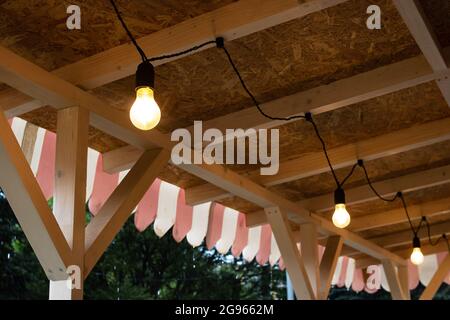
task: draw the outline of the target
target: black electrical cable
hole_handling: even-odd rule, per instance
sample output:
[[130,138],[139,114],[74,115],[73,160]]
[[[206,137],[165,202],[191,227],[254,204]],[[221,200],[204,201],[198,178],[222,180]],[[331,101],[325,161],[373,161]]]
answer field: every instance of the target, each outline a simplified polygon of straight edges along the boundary
[[143,62],[147,61],[148,60],[146,55],[142,48],[139,46],[136,40],[128,28],[121,15],[119,10],[114,1],[115,0],[110,0],[110,2],[112,5],[116,14],[118,19],[121,23],[128,36],[139,53],[141,57]]
[[359,164],[357,163],[355,163],[352,167],[350,171],[347,175],[342,181],[341,184],[341,188],[349,178],[353,175],[354,171]]
[[201,44],[182,51],[174,53],[153,57],[146,59],[150,62],[152,62],[167,59],[184,55],[191,52],[199,50],[204,47],[212,44],[216,44],[218,40],[210,40],[212,41],[208,41]]
[[401,196],[401,193],[400,192],[396,193],[396,194],[393,198],[389,199],[384,197],[380,195],[376,189],[374,187],[370,179],[366,168],[363,161],[358,161],[360,167],[362,167],[364,172],[365,177],[368,184],[371,189],[378,198],[386,202],[392,202],[394,201]]
[[247,86],[240,73],[231,56],[226,47],[222,44],[223,45],[218,45],[219,48],[223,49],[224,53],[225,53],[230,64],[239,80],[241,85],[246,92],[249,97],[250,97],[260,113],[265,117],[272,120],[285,121],[290,121],[296,119],[305,119],[305,115],[299,115],[288,117],[274,117],[267,114],[263,111],[259,103]]
[[427,234],[429,242],[429,244],[432,246],[437,246],[441,239],[445,240],[449,251],[450,253],[450,244],[447,237],[445,233],[434,242],[432,240],[431,231],[431,227],[426,217],[424,215],[422,218],[422,221],[424,221],[427,229]]

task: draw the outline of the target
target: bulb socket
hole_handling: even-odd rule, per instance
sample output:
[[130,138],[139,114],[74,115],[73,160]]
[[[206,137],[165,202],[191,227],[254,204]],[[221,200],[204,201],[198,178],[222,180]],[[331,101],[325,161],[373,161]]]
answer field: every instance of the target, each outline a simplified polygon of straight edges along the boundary
[[135,89],[138,90],[139,88],[146,87],[150,87],[153,91],[154,89],[155,75],[154,67],[149,61],[145,61],[138,65],[138,67],[136,73],[136,84]]
[[339,187],[339,188],[335,190],[334,195],[335,206],[337,204],[346,204],[345,193],[343,189]]
[[416,236],[414,236],[413,241],[413,248],[420,248],[421,246],[420,239]]

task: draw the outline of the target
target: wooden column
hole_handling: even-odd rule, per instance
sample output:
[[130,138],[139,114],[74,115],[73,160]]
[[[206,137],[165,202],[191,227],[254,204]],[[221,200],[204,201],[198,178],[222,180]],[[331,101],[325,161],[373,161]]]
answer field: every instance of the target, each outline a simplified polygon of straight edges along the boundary
[[311,300],[315,298],[314,292],[307,274],[304,263],[299,251],[289,224],[286,213],[276,206],[272,208],[266,208],[265,211],[267,218],[270,224],[277,243],[284,261],[288,273],[293,285],[297,298],[307,300]]
[[432,279],[420,297],[420,300],[431,300],[436,293],[446,276],[449,274],[450,270],[450,254],[448,254],[444,261],[443,261],[434,275]]
[[307,274],[316,297],[320,286],[319,261],[318,245],[317,232],[317,228],[315,224],[309,223],[307,224],[302,224],[300,227],[300,231],[301,253]]
[[322,258],[320,265],[320,288],[318,294],[318,299],[326,300],[328,296],[332,280],[334,274],[338,259],[340,255],[343,245],[343,241],[342,237],[338,236],[330,236],[327,240],[325,251]]
[[68,299],[81,300],[83,297],[83,281],[78,281],[83,278],[85,229],[86,219],[85,200],[86,190],[87,158],[89,117],[89,112],[82,108],[76,107],[72,107],[58,111],[55,179],[54,206],[53,211],[60,227],[72,251],[73,257],[72,265],[76,266],[74,270],[79,270],[79,272],[75,272],[74,277],[79,277],[75,282],[79,288],[74,287],[70,289],[65,280],[59,283],[50,282],[50,299]]
[[403,295],[406,300],[411,300],[411,297],[409,287],[409,283],[408,266],[398,266],[397,269],[397,271]]

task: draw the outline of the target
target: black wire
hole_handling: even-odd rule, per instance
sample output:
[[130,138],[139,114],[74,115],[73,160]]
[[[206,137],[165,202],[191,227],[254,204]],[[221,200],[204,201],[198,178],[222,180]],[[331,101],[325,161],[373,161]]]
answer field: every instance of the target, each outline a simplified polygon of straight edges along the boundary
[[281,117],[274,117],[267,114],[262,110],[259,103],[255,97],[248,88],[243,79],[230,54],[225,46],[221,46],[221,47],[224,51],[227,57],[229,62],[233,69],[241,84],[241,85],[248,95],[250,97],[260,113],[265,117],[272,120],[287,121],[293,120],[296,119],[305,119],[305,115],[299,115],[288,117],[283,118]]
[[398,192],[393,198],[389,199],[384,197],[379,194],[377,190],[373,186],[368,174],[367,170],[363,162],[361,162],[360,165],[363,169],[365,176],[367,182],[369,186],[376,196],[380,199],[386,202],[392,202],[396,200],[397,198],[401,196],[401,193]]
[[418,229],[415,229],[412,223],[412,221],[409,214],[405,200],[402,193],[398,192],[400,193],[395,194],[400,198],[406,214],[410,227],[415,237],[416,237],[419,231],[421,226],[421,221],[419,224],[417,228]]
[[342,181],[341,184],[341,188],[345,183],[352,175],[353,175],[354,171],[359,164],[357,163],[355,163],[348,174],[347,175]]
[[450,245],[447,237],[445,233],[440,237],[433,243],[431,235],[431,227],[426,217],[422,217],[422,219],[425,223],[427,228],[427,233],[429,242],[431,246],[437,246],[441,239],[447,240],[446,241],[447,245],[449,252],[450,250]]
[[313,127],[317,137],[319,140],[322,146],[323,151],[326,158],[327,162],[338,188],[341,188],[341,184],[338,179],[336,174],[333,168],[329,157],[328,152],[326,148],[326,145],[322,137],[321,136],[317,126],[313,119],[311,115],[309,115],[307,119],[307,121],[311,123]]
[[212,41],[208,41],[201,44],[179,52],[168,54],[163,55],[149,58],[150,59],[146,59],[150,62],[167,59],[184,55],[191,52],[196,51],[208,45],[215,44],[218,42],[215,40],[210,40]]
[[128,36],[139,53],[141,57],[143,62],[147,61],[148,60],[146,55],[142,48],[139,46],[136,40],[128,28],[121,15],[114,1],[115,0],[110,0],[110,2],[112,5],[117,16]]

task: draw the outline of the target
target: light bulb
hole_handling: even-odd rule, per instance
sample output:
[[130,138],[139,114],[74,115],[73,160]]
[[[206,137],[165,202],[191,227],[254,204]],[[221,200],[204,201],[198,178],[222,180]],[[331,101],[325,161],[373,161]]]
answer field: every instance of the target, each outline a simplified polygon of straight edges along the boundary
[[424,256],[423,255],[420,248],[418,247],[419,248],[414,248],[410,257],[411,262],[416,265],[418,265],[422,264],[424,260]]
[[144,130],[148,130],[152,129],[157,126],[160,120],[161,116],[161,112],[159,107],[154,98],[153,90],[149,87],[141,87],[136,90],[136,99],[132,106],[130,110],[130,118],[133,125],[139,129]]
[[346,207],[344,203],[340,203],[335,205],[335,210],[333,214],[332,219],[334,225],[339,228],[343,228],[347,227],[350,223],[351,217],[350,219],[350,215],[346,209]]

